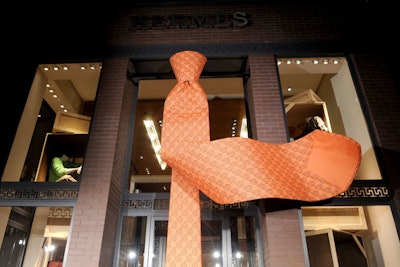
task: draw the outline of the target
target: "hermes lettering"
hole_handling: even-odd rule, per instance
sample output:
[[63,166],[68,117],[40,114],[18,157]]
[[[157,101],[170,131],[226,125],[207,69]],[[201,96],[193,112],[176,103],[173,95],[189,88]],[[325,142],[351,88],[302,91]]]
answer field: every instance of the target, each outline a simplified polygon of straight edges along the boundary
[[131,30],[153,30],[176,29],[212,28],[221,28],[244,27],[249,25],[249,18],[245,12],[238,11],[231,14],[222,13],[203,15],[182,15],[178,14],[162,16],[158,15],[147,15],[143,16],[133,15],[131,18]]

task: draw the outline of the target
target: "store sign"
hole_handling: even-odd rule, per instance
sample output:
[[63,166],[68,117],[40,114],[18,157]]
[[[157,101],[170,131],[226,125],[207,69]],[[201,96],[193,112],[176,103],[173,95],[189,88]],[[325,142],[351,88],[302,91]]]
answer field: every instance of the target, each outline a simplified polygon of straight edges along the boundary
[[250,21],[248,15],[244,12],[238,11],[231,14],[226,13],[222,13],[202,15],[198,15],[194,14],[190,15],[183,15],[179,14],[169,15],[143,15],[145,16],[133,15],[131,18],[131,30],[153,30],[176,29],[212,28],[235,28],[248,26]]

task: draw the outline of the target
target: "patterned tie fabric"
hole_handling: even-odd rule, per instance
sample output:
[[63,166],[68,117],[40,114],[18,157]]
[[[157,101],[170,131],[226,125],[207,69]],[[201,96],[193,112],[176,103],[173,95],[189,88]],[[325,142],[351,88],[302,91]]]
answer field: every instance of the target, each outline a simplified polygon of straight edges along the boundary
[[231,137],[210,141],[209,112],[207,98],[204,91],[198,81],[206,60],[206,56],[194,51],[183,51],[175,54],[169,59],[176,78],[178,82],[166,98],[164,107],[162,137],[162,157],[172,168],[170,203],[168,228],[166,266],[202,266],[201,257],[201,224],[199,190],[219,204],[228,204],[266,198],[276,198],[307,201],[317,201],[327,199],[340,194],[347,190],[357,172],[361,159],[360,145],[351,138],[326,131],[316,130],[301,138],[289,143],[281,144],[271,144],[247,138]]

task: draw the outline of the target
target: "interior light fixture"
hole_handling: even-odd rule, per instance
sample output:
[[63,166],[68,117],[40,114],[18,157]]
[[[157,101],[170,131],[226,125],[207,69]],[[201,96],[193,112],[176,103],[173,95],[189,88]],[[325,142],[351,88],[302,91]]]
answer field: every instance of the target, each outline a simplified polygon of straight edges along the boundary
[[231,135],[232,137],[236,136],[236,135],[237,120],[236,119],[232,119],[232,124],[231,131],[232,129]]
[[219,251],[214,251],[213,253],[213,257],[216,258],[220,258],[221,255]]
[[[295,59],[287,58],[281,58],[276,60],[278,66],[282,64],[282,62],[287,64],[286,65],[292,64],[293,63],[297,65],[298,65],[309,62],[309,60],[306,58],[293,58]],[[315,58],[310,61],[313,63],[313,64],[317,64],[321,63],[326,65],[329,64],[338,64],[340,63],[340,59],[336,58],[327,58],[321,59]]]
[[135,257],[137,256],[136,253],[134,251],[130,251],[128,254],[128,258],[131,259],[137,258]]
[[235,254],[235,257],[238,259],[243,258],[243,254],[239,251],[238,250]]
[[161,145],[153,120],[143,120],[148,136],[150,140],[157,159],[159,163],[162,170],[165,170],[167,166],[167,165],[161,158]]
[[47,245],[49,246],[45,246],[45,251],[47,252],[51,252],[55,250],[55,245]]

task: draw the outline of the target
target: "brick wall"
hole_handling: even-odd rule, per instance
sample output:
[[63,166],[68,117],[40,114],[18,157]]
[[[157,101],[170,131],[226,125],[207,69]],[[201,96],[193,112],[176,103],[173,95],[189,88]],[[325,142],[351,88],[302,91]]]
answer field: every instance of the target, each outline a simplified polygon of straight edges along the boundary
[[302,230],[300,226],[300,219],[298,214],[298,210],[294,209],[289,210],[279,211],[267,213],[265,217],[267,233],[266,236],[266,244],[263,244],[264,247],[268,247],[268,256],[264,263],[265,266],[278,267],[303,267],[307,265],[305,260],[301,234]]
[[[363,12],[366,3],[361,3],[357,6],[345,6],[339,4],[329,3],[329,9],[324,2],[280,4],[262,3],[257,4],[229,3],[230,5],[214,3],[210,5],[193,4],[193,3],[166,6],[147,6],[139,5],[135,7],[124,7],[117,13],[114,25],[108,28],[108,46],[152,45],[173,44],[220,43],[282,42],[311,41],[319,40],[323,41],[336,40],[345,38],[352,39],[360,37],[363,33],[364,28],[357,27],[366,19]],[[242,28],[200,28],[175,30],[177,29],[151,30],[132,30],[130,26],[131,17],[135,15],[153,15],[166,16],[178,14],[183,15],[211,15],[219,13],[231,14],[237,11],[246,12],[249,16],[250,26]]]
[[280,91],[277,71],[275,65],[275,59],[273,55],[250,55],[248,60],[251,73],[251,75],[247,85],[249,107],[252,131],[254,135],[253,138],[264,142],[275,143],[282,143],[287,142],[287,138],[283,105]]
[[[278,79],[277,72],[275,65],[275,59],[273,55],[250,55],[248,61],[248,66],[251,71],[251,75],[247,85],[248,97],[248,101],[253,138],[265,142],[278,144],[287,142],[284,113]],[[295,267],[305,266],[305,262],[299,217],[296,209],[263,214],[260,219],[261,237],[263,245],[263,257],[265,266],[278,267],[288,266]],[[264,210],[261,206],[260,209]]]
[[102,266],[107,267],[112,266],[116,239],[118,222],[124,182],[125,172],[129,169],[125,157],[128,153],[129,129],[131,122],[133,100],[133,84],[126,79],[126,72],[129,66],[127,57],[120,59],[108,59],[103,62],[103,68],[101,76],[93,119],[91,126],[91,134],[88,141],[88,145],[82,172],[82,179],[80,183],[80,191],[74,212],[71,237],[65,266],[84,266],[89,267]]

